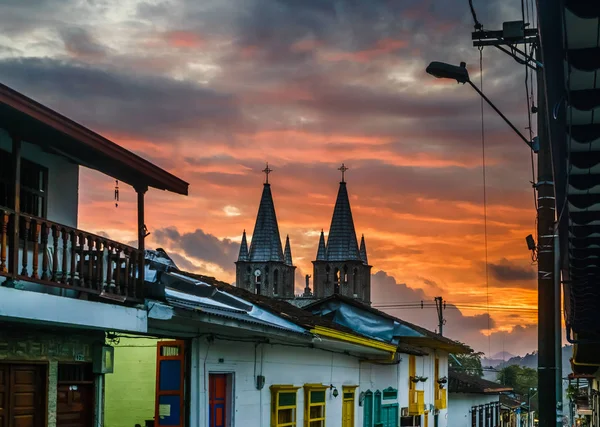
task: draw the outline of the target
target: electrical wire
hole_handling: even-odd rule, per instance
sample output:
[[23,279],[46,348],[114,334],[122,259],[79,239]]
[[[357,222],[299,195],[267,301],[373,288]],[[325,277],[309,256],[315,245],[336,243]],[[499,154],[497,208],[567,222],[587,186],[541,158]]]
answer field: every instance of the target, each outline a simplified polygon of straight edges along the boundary
[[[396,307],[419,308],[437,308],[435,303],[422,303],[386,302],[388,303],[374,304],[374,307],[384,308],[387,307]],[[446,302],[446,308],[455,309],[460,309],[461,307],[476,308],[487,308],[488,305],[479,303],[467,302]],[[494,306],[490,305],[489,308],[508,309],[526,309],[528,308],[523,306],[517,305],[500,305]],[[533,307],[529,309],[533,309]]]
[[[491,312],[500,312],[521,313],[525,314],[528,313],[533,314],[537,313],[537,309],[533,308],[519,307],[490,307],[489,310]],[[433,306],[412,306],[394,305],[390,304],[385,306],[377,306],[377,308],[385,310],[392,310],[415,309],[433,309],[437,307]],[[451,305],[447,306],[448,309],[463,310],[486,310],[489,308],[484,305],[464,305],[458,306]]]
[[[489,313],[489,274],[488,251],[487,213],[487,196],[486,173],[485,150],[485,133],[484,110],[484,102],[483,97],[480,97],[481,113],[481,133],[482,155],[482,167],[483,189],[483,200],[484,222],[484,238],[485,260],[485,278],[486,284],[487,314],[488,344],[488,354],[491,354],[491,319]],[[482,54],[484,48],[480,45],[479,51],[480,81],[480,91],[483,92],[483,58]]]
[[[524,81],[526,102],[527,106],[527,113],[529,140],[533,142],[532,114],[535,107],[532,71],[525,61],[525,77]],[[537,198],[536,175],[533,146],[530,148],[530,153],[532,180],[531,182],[535,212],[534,229],[535,241],[539,241],[539,236],[537,230],[538,220],[539,216]],[[521,0],[521,5],[522,19],[525,28],[530,25],[530,0]],[[526,42],[523,49],[526,58],[534,58],[534,46],[529,50],[529,46]],[[537,262],[537,251],[533,250],[531,254],[532,265]],[[530,80],[532,84],[530,86]]]

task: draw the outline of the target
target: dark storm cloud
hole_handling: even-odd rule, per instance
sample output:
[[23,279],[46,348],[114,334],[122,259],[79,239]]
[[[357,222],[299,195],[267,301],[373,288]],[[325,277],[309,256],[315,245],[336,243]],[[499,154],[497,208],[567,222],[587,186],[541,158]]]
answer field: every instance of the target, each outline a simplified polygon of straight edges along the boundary
[[70,27],[68,28],[64,28],[60,30],[60,35],[65,45],[66,50],[74,57],[101,57],[106,55],[107,49],[103,46],[85,29],[78,27]]
[[525,267],[512,263],[506,259],[502,259],[499,263],[490,263],[489,265],[490,273],[494,279],[503,282],[526,281],[532,280],[536,278],[536,272],[533,266]]
[[459,115],[470,115],[476,111],[477,105],[469,100],[460,100],[447,98],[417,97],[413,94],[405,93],[391,93],[385,90],[372,87],[361,87],[339,84],[335,86],[314,87],[314,96],[310,101],[300,102],[300,105],[304,105],[314,110],[337,116],[351,116],[363,118],[392,116],[398,118],[409,118],[414,119],[422,117],[434,118],[445,117],[453,117]]
[[131,74],[49,59],[24,58],[0,60],[0,79],[6,84],[76,120],[96,129],[144,137],[152,140],[170,137],[178,137],[186,131],[212,129],[225,126],[236,127],[241,121],[234,96],[198,86],[190,82],[173,80],[169,78]]
[[230,239],[220,239],[215,236],[200,229],[187,233],[181,233],[174,227],[154,230],[152,239],[158,244],[163,245],[167,248],[173,248],[174,250],[181,251],[186,255],[205,262],[215,264],[227,271],[232,271],[235,266],[234,262],[236,261],[239,250],[240,243],[231,241]]

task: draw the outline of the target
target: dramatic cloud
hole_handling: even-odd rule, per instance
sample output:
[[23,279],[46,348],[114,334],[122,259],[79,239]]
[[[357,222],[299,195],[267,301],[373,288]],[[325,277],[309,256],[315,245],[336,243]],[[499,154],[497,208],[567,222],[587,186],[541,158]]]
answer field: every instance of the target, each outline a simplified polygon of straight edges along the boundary
[[66,50],[74,57],[85,57],[92,58],[106,56],[106,48],[98,43],[85,29],[76,27],[71,27],[69,28],[65,28],[60,31],[62,37],[64,41]]
[[[92,67],[81,63],[60,61],[51,59],[24,58],[0,60],[0,77],[4,83],[42,102],[47,102],[62,113],[73,117],[92,128],[156,140],[172,141],[181,138],[185,131],[216,129],[234,125],[240,118],[233,96],[190,83],[163,77],[142,75]],[[90,105],[94,108],[82,108],[82,105]]]
[[154,230],[152,240],[158,244],[171,248],[180,249],[188,257],[217,265],[230,273],[234,268],[234,262],[236,261],[239,250],[239,244],[233,242],[229,239],[221,239],[200,229],[187,233],[181,233],[174,227],[169,228]]
[[491,274],[494,279],[505,282],[518,281],[525,281],[535,279],[537,275],[534,266],[523,267],[519,265],[512,264],[511,262],[504,258],[498,264],[490,263],[489,268]]
[[[537,347],[537,327],[528,323],[522,316],[517,316],[516,321],[525,325],[518,324],[508,330],[500,330],[495,319],[486,313],[470,315],[466,315],[460,305],[448,303],[443,312],[446,321],[444,327],[444,336],[468,343],[477,351],[482,351],[487,354],[494,354],[499,351],[505,350],[517,353],[525,351],[531,351]],[[379,271],[372,276],[373,300],[373,306],[401,319],[421,325],[433,331],[438,331],[438,317],[432,296],[428,295],[421,289],[410,288],[406,284],[397,282],[394,278],[384,271]],[[425,308],[419,308],[422,300]],[[420,278],[425,281],[429,279]]]
[[[439,295],[448,301],[445,332],[482,350],[500,351],[509,337],[526,351],[534,347],[536,290],[523,238],[536,227],[531,188],[532,168],[528,149],[490,108],[484,107],[487,192],[489,284],[482,266],[485,258],[479,96],[467,86],[436,79],[424,73],[429,61],[466,62],[472,79],[479,82],[479,51],[471,46],[473,24],[467,2],[422,0],[204,0],[143,1],[7,0],[0,7],[0,81],[87,126],[191,183],[189,198],[152,190],[146,196],[146,224],[151,232],[148,247],[164,247],[181,267],[232,282],[241,233],[253,228],[264,179],[260,172],[267,160],[274,171],[270,178],[282,237],[289,234],[297,272],[296,291],[302,292],[305,274],[311,274],[321,228],[328,232],[340,176],[337,169],[342,161],[351,168],[346,175],[357,232],[365,235],[370,263],[374,265],[373,296],[374,302],[429,301]],[[136,194],[122,183],[119,207],[114,208],[114,179],[82,168],[79,227],[126,242],[136,241]],[[482,51],[484,91],[523,133],[527,125],[523,66],[494,48]],[[502,22],[521,19],[518,0],[475,2],[478,17],[488,29],[501,28]],[[435,309],[390,311],[437,329]],[[492,307],[518,308],[518,313],[497,309],[486,311],[488,299]]]

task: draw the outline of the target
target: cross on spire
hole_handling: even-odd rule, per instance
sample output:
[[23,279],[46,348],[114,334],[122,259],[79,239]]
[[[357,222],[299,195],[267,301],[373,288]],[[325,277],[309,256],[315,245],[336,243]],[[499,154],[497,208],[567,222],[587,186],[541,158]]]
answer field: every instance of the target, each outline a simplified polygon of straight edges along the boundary
[[266,174],[266,179],[265,183],[268,184],[269,182],[269,175],[273,170],[269,168],[268,163],[267,161],[266,166],[266,168],[261,171]]
[[346,164],[342,163],[341,167],[337,169],[342,172],[342,178],[341,182],[345,182],[345,173],[349,168],[344,165]]

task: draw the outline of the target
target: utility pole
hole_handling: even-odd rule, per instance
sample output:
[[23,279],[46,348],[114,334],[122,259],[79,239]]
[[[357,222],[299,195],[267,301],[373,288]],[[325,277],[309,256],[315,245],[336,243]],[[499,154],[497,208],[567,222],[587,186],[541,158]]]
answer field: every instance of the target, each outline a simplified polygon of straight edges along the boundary
[[[524,22],[504,22],[502,31],[476,31],[472,33],[473,45],[478,47],[483,46],[493,46],[510,55],[518,62],[537,71],[538,105],[538,136],[539,148],[537,160],[538,165],[536,189],[537,193],[538,241],[537,247],[538,257],[538,378],[540,427],[562,426],[562,397],[560,365],[557,356],[557,346],[560,350],[560,284],[555,262],[555,239],[557,232],[555,227],[556,205],[552,158],[552,146],[550,140],[549,127],[557,125],[550,120],[549,111],[556,103],[553,99],[551,105],[547,105],[544,71],[548,64],[548,58],[544,57],[543,64],[540,55],[540,44],[537,30],[525,28]],[[518,49],[516,45],[530,43],[536,47],[536,58]],[[542,23],[540,18],[540,25],[548,26],[547,32],[555,31],[560,25],[555,21],[552,28],[548,20]],[[562,67],[562,62],[553,61],[558,66]],[[509,51],[503,46],[511,46]]]
[[536,184],[538,209],[538,340],[538,381],[540,418],[540,426],[553,426],[562,424],[559,420],[558,413],[559,407],[557,378],[558,378],[556,342],[557,328],[556,316],[560,316],[560,311],[556,313],[557,305],[555,287],[555,199],[553,175],[551,145],[548,130],[547,104],[544,86],[544,73],[539,70],[537,74],[538,88],[538,132],[540,148],[538,155],[538,175]]
[[439,334],[443,336],[443,325],[445,324],[445,320],[443,316],[443,311],[445,308],[445,301],[443,301],[443,297],[439,296],[440,297],[435,297],[435,300],[438,317],[439,329]]

